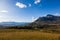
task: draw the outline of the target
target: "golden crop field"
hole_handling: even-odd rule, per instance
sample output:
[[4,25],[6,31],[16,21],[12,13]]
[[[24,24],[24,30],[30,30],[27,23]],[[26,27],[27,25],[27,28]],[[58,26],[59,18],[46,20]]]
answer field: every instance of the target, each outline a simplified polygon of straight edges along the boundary
[[54,33],[46,33],[38,31],[27,30],[23,30],[22,28],[22,30],[16,29],[4,29],[2,30],[1,28],[0,33],[0,40],[60,40],[60,34]]

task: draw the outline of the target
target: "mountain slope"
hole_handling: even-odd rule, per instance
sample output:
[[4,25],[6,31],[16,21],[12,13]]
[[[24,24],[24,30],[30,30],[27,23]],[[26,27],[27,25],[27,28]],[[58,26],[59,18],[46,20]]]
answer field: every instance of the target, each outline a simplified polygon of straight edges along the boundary
[[58,30],[60,33],[60,16],[56,16],[48,14],[47,16],[41,17],[40,17],[35,21],[28,25],[31,27],[40,29],[44,30],[43,29],[47,30],[45,29],[50,30],[48,29],[54,30]]
[[48,14],[48,15],[44,17],[40,17],[34,22],[32,22],[40,25],[45,25],[49,24],[54,25],[55,24],[56,25],[60,25],[60,16],[56,16]]

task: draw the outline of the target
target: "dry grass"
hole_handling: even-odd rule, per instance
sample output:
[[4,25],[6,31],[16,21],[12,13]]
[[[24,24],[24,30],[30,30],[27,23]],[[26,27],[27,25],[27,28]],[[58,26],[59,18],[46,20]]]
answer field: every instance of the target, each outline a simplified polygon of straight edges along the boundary
[[0,30],[0,40],[60,40],[60,34],[47,33],[37,31],[27,30],[29,31],[25,30],[21,30],[11,29],[3,29],[5,30]]

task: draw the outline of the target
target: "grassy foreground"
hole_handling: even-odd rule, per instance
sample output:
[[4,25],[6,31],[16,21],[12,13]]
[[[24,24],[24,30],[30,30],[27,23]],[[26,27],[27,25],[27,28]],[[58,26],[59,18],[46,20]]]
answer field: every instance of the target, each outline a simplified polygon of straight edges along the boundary
[[55,33],[57,34],[53,33],[46,33],[34,30],[25,30],[21,29],[23,30],[13,29],[4,29],[2,30],[1,28],[0,33],[0,40],[60,40],[60,34]]

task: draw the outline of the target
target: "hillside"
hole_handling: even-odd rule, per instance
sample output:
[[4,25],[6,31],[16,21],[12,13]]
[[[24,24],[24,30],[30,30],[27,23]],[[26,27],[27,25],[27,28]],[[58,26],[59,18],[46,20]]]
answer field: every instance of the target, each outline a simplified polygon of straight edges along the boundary
[[43,17],[39,17],[37,20],[30,24],[28,25],[34,27],[38,28],[42,29],[40,28],[45,29],[60,29],[60,16],[56,16],[48,14],[48,15]]

